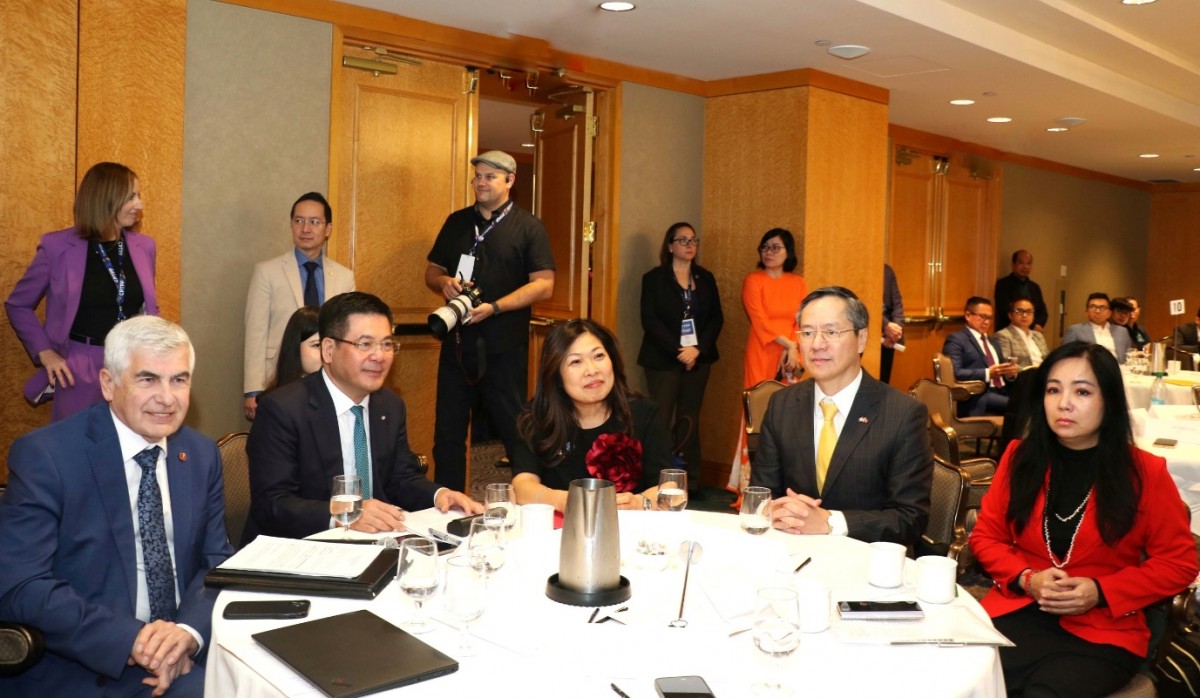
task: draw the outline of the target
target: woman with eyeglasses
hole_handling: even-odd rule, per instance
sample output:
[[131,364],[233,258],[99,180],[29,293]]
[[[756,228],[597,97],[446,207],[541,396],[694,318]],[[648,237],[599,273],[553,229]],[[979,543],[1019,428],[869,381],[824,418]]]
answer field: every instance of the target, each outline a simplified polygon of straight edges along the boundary
[[[4,303],[10,324],[39,371],[24,385],[25,398],[35,405],[52,398],[51,420],[56,422],[103,400],[98,378],[103,359],[105,337],[118,322],[138,314],[159,314],[154,284],[156,251],[154,239],[132,230],[141,220],[143,208],[138,179],[130,167],[103,161],[92,166],[81,180],[74,204],[74,227],[42,235],[33,260]],[[38,318],[36,309],[45,298],[45,323]]]
[[[742,301],[751,326],[744,361],[744,388],[750,388],[765,380],[774,379],[788,384],[798,380],[801,369],[801,361],[797,336],[797,312],[807,293],[805,281],[800,275],[792,273],[798,265],[793,235],[787,230],[775,227],[764,234],[758,247],[759,259],[756,270],[745,278],[742,290]],[[739,494],[749,482],[749,461],[743,422],[739,444],[731,472],[729,488]]]
[[1008,696],[1107,696],[1128,682],[1147,654],[1150,638],[1144,608],[1185,589],[1198,573],[1197,555],[1189,527],[1189,515],[1163,459],[1134,447],[1120,366],[1109,351],[1096,343],[1070,342],[1051,352],[1038,369],[1026,407],[1030,413],[1029,434],[1008,447],[983,502],[969,545],[995,584],[981,602],[996,627],[1016,644],[999,650]]
[[659,407],[660,425],[664,433],[672,433],[673,424],[686,417],[691,421],[690,437],[683,446],[683,455],[689,474],[688,483],[694,490],[699,487],[701,454],[699,430],[699,415],[712,364],[720,358],[716,344],[723,325],[723,314],[714,275],[697,262],[700,239],[690,223],[678,222],[667,228],[660,250],[660,265],[643,274],[641,294],[641,319],[644,335],[637,361],[644,368],[649,396]]

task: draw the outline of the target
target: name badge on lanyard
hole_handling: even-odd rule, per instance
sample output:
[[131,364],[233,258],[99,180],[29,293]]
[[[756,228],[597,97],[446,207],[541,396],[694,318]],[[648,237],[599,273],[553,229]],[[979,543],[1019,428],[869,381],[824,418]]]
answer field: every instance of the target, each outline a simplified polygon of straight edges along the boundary
[[473,274],[476,257],[470,254],[461,254],[459,263],[455,273],[455,277],[467,282],[473,281]]
[[698,346],[698,338],[694,319],[687,318],[682,321],[681,328],[681,332],[680,345],[683,347]]

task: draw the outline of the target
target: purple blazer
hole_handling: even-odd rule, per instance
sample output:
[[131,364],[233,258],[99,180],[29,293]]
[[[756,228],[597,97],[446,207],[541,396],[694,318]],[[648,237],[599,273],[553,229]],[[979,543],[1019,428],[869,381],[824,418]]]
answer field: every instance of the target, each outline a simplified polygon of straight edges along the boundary
[[[37,353],[49,348],[64,356],[71,326],[78,311],[89,246],[87,241],[80,238],[76,228],[72,228],[44,234],[40,239],[34,259],[5,302],[5,310],[10,323],[38,370],[24,387],[25,398],[33,402],[49,384],[47,372],[40,365]],[[155,276],[156,250],[153,238],[127,229],[125,235],[129,258],[142,286],[145,300],[145,308],[129,314],[159,314],[154,282]],[[45,326],[39,320],[35,310],[45,298]]]

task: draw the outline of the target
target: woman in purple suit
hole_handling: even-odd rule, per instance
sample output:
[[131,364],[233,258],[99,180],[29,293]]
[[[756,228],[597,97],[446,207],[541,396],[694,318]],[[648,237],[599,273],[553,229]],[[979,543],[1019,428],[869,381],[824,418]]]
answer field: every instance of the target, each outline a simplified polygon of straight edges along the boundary
[[[79,187],[74,206],[75,227],[43,235],[32,262],[5,302],[7,318],[39,371],[25,384],[25,398],[35,405],[53,397],[52,421],[58,421],[102,400],[97,374],[103,363],[103,339],[118,321],[140,314],[159,314],[154,285],[155,245],[152,238],[130,230],[142,217],[142,204],[137,175],[125,165],[102,161],[87,171]],[[45,298],[45,323],[39,321],[35,310]]]

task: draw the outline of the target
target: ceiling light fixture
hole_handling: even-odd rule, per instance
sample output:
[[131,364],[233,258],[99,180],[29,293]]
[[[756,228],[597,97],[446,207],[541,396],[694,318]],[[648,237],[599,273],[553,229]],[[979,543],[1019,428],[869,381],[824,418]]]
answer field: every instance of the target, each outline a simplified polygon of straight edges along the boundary
[[1069,130],[1067,127],[1050,127],[1045,130],[1054,133],[1065,132]]
[[825,39],[821,39],[823,40],[818,40],[813,43],[818,46],[822,46],[822,47],[831,45],[832,41]]
[[955,99],[948,102],[952,105],[959,106],[967,106],[975,104],[975,101],[970,99]]
[[989,117],[986,121],[993,123],[1008,123],[1012,121],[1012,118],[1008,117]]
[[531,148],[535,147],[535,143],[523,143],[520,145],[524,148]]
[[1060,126],[1067,127],[1069,128],[1079,126],[1087,122],[1086,118],[1074,116],[1065,116],[1055,119],[1055,123]]
[[1122,4],[1127,5],[1141,5],[1150,4],[1158,0],[1121,0]]
[[632,2],[616,1],[607,1],[599,4],[600,9],[612,12],[624,12],[636,9],[636,5]]
[[1150,159],[1159,157],[1159,154],[1155,153],[1146,153],[1138,155],[1141,158]]
[[844,60],[852,60],[868,54],[871,49],[867,46],[848,44],[830,46],[827,50],[828,53]]

